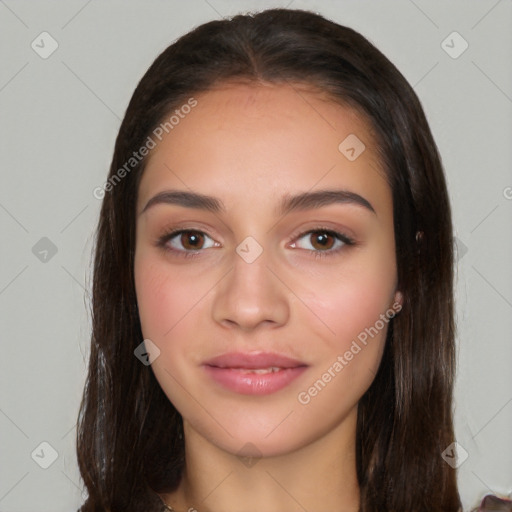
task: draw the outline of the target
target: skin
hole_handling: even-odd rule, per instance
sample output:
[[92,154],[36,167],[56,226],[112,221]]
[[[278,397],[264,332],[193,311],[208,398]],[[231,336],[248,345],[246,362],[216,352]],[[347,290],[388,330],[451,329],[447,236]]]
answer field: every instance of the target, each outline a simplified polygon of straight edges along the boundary
[[[186,468],[178,490],[161,497],[178,512],[194,507],[201,512],[358,510],[359,497],[355,461],[357,403],[373,380],[383,352],[387,323],[307,405],[298,402],[298,393],[308,390],[349,347],[364,329],[375,325],[381,314],[402,300],[397,284],[392,197],[379,162],[369,127],[356,112],[322,97],[319,92],[288,85],[226,84],[195,97],[199,103],[153,149],[140,184],[137,205],[135,279],[142,331],[161,351],[151,367],[160,385],[185,420]],[[229,352],[273,351],[308,363],[308,369],[284,389],[265,396],[242,395],[225,389],[205,375],[200,364],[216,355]],[[321,189],[344,189],[359,194],[372,204],[375,213],[355,203],[338,203],[276,217],[274,209],[284,195]],[[140,213],[150,198],[167,188],[192,191],[215,196],[225,203],[227,213],[215,213],[168,204],[157,204]],[[182,253],[166,252],[155,243],[169,228],[186,228],[205,233],[198,243],[186,236],[177,235],[166,245]],[[301,235],[320,225],[351,236],[357,243],[351,247],[331,238],[324,249],[318,241],[319,232]],[[351,162],[337,147],[350,134],[355,134],[367,147],[357,159]],[[264,251],[250,264],[234,249],[250,235]],[[200,255],[190,259],[179,255],[198,247]],[[314,252],[331,251],[331,257],[315,258]],[[250,465],[241,456],[255,456]]]

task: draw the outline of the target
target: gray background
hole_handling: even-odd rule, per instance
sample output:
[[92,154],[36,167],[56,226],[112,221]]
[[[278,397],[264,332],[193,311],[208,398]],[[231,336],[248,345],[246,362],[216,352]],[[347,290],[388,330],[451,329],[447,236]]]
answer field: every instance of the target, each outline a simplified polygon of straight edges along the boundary
[[[446,168],[459,252],[457,284],[458,356],[459,366],[456,385],[456,431],[459,444],[459,483],[466,510],[487,492],[509,494],[512,490],[512,282],[511,275],[512,143],[512,0],[431,2],[424,0],[380,1],[245,1],[219,0],[111,2],[85,1],[35,2],[0,0],[0,129],[1,157],[0,222],[1,231],[0,312],[2,329],[0,367],[0,512],[73,511],[83,502],[74,446],[76,416],[85,376],[90,330],[88,307],[91,248],[100,205],[91,192],[105,180],[121,118],[137,82],[157,55],[176,38],[200,23],[240,12],[279,5],[314,10],[365,35],[393,61],[413,86],[422,101]],[[39,55],[51,49],[49,36],[39,36],[46,30],[58,44],[57,50],[45,59]],[[470,46],[456,58],[464,43],[451,33],[457,31]],[[52,462],[52,448],[59,455],[47,469],[40,467]]]

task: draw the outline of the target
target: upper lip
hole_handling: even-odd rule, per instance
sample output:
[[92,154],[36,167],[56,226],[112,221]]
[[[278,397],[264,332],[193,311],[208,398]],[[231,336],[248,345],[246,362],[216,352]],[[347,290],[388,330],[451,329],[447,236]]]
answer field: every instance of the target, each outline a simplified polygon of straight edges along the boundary
[[264,353],[226,353],[213,358],[205,362],[204,365],[212,366],[222,368],[233,368],[260,369],[273,367],[286,368],[293,368],[301,366],[307,366],[306,364],[292,358],[275,353],[266,352]]

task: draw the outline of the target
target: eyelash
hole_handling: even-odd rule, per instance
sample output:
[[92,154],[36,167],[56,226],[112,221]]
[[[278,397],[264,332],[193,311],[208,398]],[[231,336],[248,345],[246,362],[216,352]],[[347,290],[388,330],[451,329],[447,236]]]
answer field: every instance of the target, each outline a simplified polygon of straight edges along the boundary
[[[313,252],[315,258],[322,258],[334,256],[346,246],[352,246],[357,243],[347,235],[322,226],[319,226],[298,234],[289,239],[288,243],[296,239],[300,239],[307,235],[314,233],[319,232],[333,236],[339,241],[343,242],[342,246],[336,249],[321,251],[315,250],[309,252]],[[206,232],[196,229],[188,228],[186,229],[178,229],[165,233],[157,240],[156,245],[167,252],[177,253],[180,257],[189,258],[193,258],[199,256],[202,250],[200,249],[196,251],[185,251],[173,249],[167,246],[167,242],[179,234],[192,232],[195,233],[199,233],[208,236]]]

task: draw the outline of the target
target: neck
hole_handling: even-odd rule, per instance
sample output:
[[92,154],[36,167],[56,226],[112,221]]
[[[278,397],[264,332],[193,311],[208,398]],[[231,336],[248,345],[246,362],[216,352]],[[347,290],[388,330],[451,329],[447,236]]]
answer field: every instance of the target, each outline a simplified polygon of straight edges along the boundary
[[184,426],[186,461],[182,479],[176,491],[161,497],[177,512],[234,512],[263,510],[267,512],[298,512],[322,510],[322,512],[357,512],[359,508],[359,489],[356,472],[355,441],[355,427],[356,415],[355,411],[346,420],[320,438],[290,453],[269,457],[251,458],[238,456],[222,449],[200,435],[184,420]]

